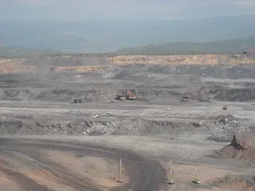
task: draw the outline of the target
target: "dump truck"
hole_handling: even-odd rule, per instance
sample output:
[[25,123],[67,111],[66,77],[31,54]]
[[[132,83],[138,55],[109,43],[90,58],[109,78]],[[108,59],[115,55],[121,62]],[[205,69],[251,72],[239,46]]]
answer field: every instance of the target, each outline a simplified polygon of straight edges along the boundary
[[185,95],[183,96],[182,97],[182,102],[190,102],[191,100],[191,96],[189,95]]
[[82,103],[84,101],[81,99],[73,99],[73,103]]
[[131,93],[129,90],[121,94],[116,95],[115,99],[118,100],[124,101],[127,100],[135,100],[136,99],[136,95]]
[[226,105],[224,105],[222,109],[224,110],[228,110],[228,106]]

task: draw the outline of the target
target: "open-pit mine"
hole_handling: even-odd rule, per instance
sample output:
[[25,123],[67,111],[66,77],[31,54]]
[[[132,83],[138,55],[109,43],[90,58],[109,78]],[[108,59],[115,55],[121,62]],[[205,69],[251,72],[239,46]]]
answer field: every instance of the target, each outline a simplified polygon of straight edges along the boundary
[[250,191],[255,190],[255,87],[255,54],[228,54],[226,55],[154,56],[106,56],[102,57],[76,55],[44,56],[16,59],[0,58],[0,190],[7,191]]

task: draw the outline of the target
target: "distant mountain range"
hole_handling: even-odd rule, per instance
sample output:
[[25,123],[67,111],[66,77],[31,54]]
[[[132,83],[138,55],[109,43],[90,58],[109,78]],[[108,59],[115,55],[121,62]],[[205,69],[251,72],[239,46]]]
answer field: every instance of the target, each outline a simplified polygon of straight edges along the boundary
[[[119,49],[119,50],[106,53],[95,53],[93,54],[99,56],[104,55],[159,55],[190,54],[226,54],[230,53],[234,54],[247,53],[255,53],[255,35],[244,38],[219,41],[199,43],[184,42],[170,43],[161,44],[144,46],[138,47]],[[11,57],[16,58],[33,56],[40,55],[60,55],[65,53],[60,52],[49,50],[40,49],[24,48],[12,48],[0,47],[0,57]]]
[[115,51],[123,48],[143,46],[154,44],[160,44],[178,42],[189,42],[198,43],[212,41],[219,41],[229,39],[243,38],[248,36],[255,35],[255,16],[234,16],[232,17],[223,17],[202,19],[184,20],[175,21],[167,20],[137,20],[109,21],[91,21],[71,23],[66,22],[22,21],[8,21],[0,22],[0,46],[8,48],[22,48],[39,49],[65,52],[76,53],[83,52],[90,53]]
[[[203,19],[183,20],[176,21],[164,20],[142,20],[138,21],[134,20],[114,21],[91,21],[71,23],[64,22],[24,21],[8,21],[0,22],[0,56],[6,55],[23,56],[33,54],[47,54],[59,52],[64,53],[97,53],[108,52],[138,54],[136,53],[163,54],[171,54],[214,53],[232,53],[241,52],[247,47],[254,46],[255,24],[255,16],[237,16],[233,17],[223,17]],[[139,47],[137,48],[128,48],[130,47]]]
[[49,50],[38,49],[26,48],[14,48],[0,47],[0,57],[11,58],[22,58],[31,56],[46,55],[55,55],[60,53],[55,51]]
[[248,52],[246,53],[254,52],[255,54],[255,35],[245,38],[236,39],[228,40],[218,41],[199,43],[184,42],[172,43],[168,43],[155,45],[151,45],[131,48],[127,48],[121,49],[115,52],[115,54],[120,55],[118,54],[135,55],[133,54],[140,55],[156,55],[183,54],[211,54],[234,53],[242,53],[246,51]]

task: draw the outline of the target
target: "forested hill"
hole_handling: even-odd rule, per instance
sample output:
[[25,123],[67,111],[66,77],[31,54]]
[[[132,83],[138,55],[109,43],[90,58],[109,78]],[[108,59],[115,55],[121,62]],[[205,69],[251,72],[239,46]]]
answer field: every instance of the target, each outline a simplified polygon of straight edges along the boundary
[[176,54],[209,54],[242,53],[246,50],[248,49],[249,50],[253,47],[255,47],[255,35],[246,38],[234,39],[230,40],[216,41],[200,43],[183,42],[171,43],[160,44],[144,46],[139,47],[127,48],[121,49],[115,52],[117,54],[124,54],[128,55],[130,54],[135,55],[133,54],[140,55],[138,54],[147,55],[166,55],[171,54],[169,55]]

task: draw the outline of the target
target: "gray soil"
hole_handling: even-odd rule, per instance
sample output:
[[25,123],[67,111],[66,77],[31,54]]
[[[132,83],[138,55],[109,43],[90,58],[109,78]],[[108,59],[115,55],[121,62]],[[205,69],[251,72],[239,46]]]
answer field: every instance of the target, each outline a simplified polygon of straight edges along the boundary
[[[217,101],[225,101],[242,102],[253,101],[255,96],[254,86],[255,80],[254,78],[255,66],[251,64],[236,65],[230,66],[226,65],[208,66],[195,66],[191,65],[177,66],[130,65],[126,66],[120,66],[106,65],[107,60],[101,61],[103,58],[50,58],[42,58],[42,64],[39,60],[29,59],[22,64],[33,64],[40,67],[39,73],[13,74],[1,74],[0,79],[1,85],[0,98],[3,100],[34,100],[57,101],[70,101],[73,97],[82,98],[87,102],[99,102],[111,100],[115,94],[127,89],[131,90],[137,94],[138,100],[149,102],[178,101],[182,95],[190,94],[193,100],[204,101],[214,100]],[[82,60],[80,65],[94,65],[98,66],[97,62],[105,68],[93,72],[81,73],[64,73],[54,72],[45,62],[53,66],[66,66],[68,63],[76,65],[77,60]],[[64,59],[63,61],[58,59]]]
[[[255,106],[253,102],[255,98],[254,80],[255,65],[236,65],[198,66],[192,65],[174,66],[140,65],[117,66],[111,65],[103,58],[87,58],[83,57],[63,58],[39,57],[41,58],[30,58],[22,64],[27,65],[40,65],[40,71],[34,73],[0,74],[0,114],[0,134],[7,139],[1,139],[1,146],[6,157],[15,158],[15,153],[22,154],[22,161],[32,157],[34,162],[25,162],[40,170],[51,169],[49,173],[65,181],[70,181],[69,187],[79,190],[98,190],[95,185],[87,185],[80,180],[78,174],[63,176],[67,171],[63,170],[40,156],[43,155],[36,152],[39,147],[50,151],[49,144],[53,149],[67,152],[68,148],[76,148],[74,141],[86,141],[78,154],[88,155],[86,148],[88,143],[96,151],[103,146],[116,149],[111,151],[119,157],[111,157],[116,161],[122,154],[127,161],[137,161],[143,163],[153,163],[149,165],[126,164],[127,171],[133,179],[119,190],[127,191],[131,189],[144,191],[169,190],[187,191],[191,190],[206,191],[223,186],[228,190],[239,190],[230,188],[231,181],[241,182],[239,186],[246,182],[250,186],[238,189],[244,191],[254,187],[251,178],[253,174],[254,162],[249,160],[235,159],[228,157],[222,158],[218,156],[220,150],[231,143],[234,133],[253,132],[255,128]],[[25,190],[56,190],[40,184],[32,177],[24,176],[24,172],[17,170],[13,166],[8,166],[8,160],[0,160],[0,173],[12,178],[17,184]],[[185,165],[189,165],[193,168],[199,167],[211,170],[218,169],[214,177],[208,178],[200,185],[193,185],[185,179],[190,179],[191,174]],[[53,71],[55,66],[76,66],[83,65],[106,66],[101,69],[93,72],[81,73],[62,73]],[[178,165],[175,187],[168,187],[165,170],[170,158]],[[120,101],[114,100],[115,95],[129,89],[138,96],[135,101]],[[191,102],[182,102],[182,96],[191,95]],[[82,103],[73,104],[73,98],[83,99]],[[107,154],[99,152],[100,157],[104,158]],[[222,110],[223,105],[228,105],[228,110]],[[61,141],[63,145],[59,146],[57,139]],[[45,144],[50,138],[52,142],[47,143],[47,148]],[[207,177],[207,172],[201,176]],[[149,183],[154,179],[154,184]],[[226,176],[230,173],[234,176]],[[0,178],[0,189],[2,184]],[[38,139],[43,139],[41,143]],[[10,144],[13,140],[15,144]],[[185,174],[189,174],[188,178]]]

